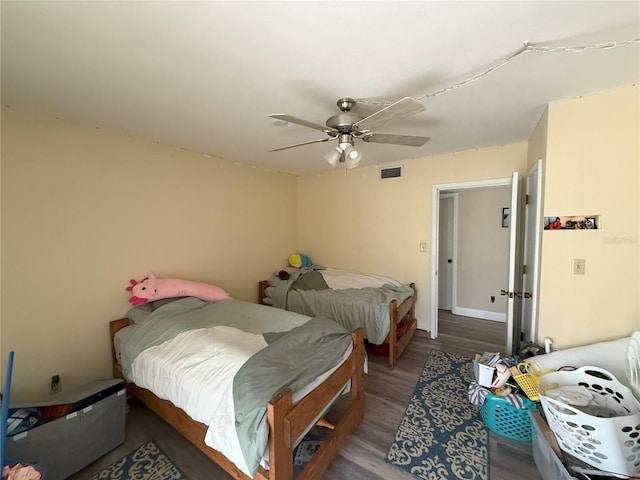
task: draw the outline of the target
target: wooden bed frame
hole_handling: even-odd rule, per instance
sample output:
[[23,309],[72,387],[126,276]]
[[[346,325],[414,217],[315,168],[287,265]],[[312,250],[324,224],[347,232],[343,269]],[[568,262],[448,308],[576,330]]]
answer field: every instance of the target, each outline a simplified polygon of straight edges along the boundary
[[[326,407],[339,393],[347,382],[351,379],[350,402],[337,424],[331,426],[331,431],[321,447],[305,467],[295,478],[299,480],[319,480],[351,432],[357,429],[364,416],[363,370],[365,356],[362,329],[352,332],[353,351],[346,361],[322,383],[295,405],[292,405],[292,391],[285,387],[268,402],[267,413],[269,429],[269,470],[260,467],[254,479],[267,480],[290,480],[294,479],[293,460],[294,441],[301,436]],[[170,402],[156,397],[151,391],[139,387],[131,383],[126,383],[128,391],[161,417],[206,455],[231,475],[236,480],[250,480],[248,476],[241,471],[221,453],[207,446],[204,442],[207,426],[192,419],[182,410],[176,407]],[[123,378],[121,366],[117,360],[114,345],[114,334],[129,324],[129,320],[126,318],[110,322],[110,328],[114,377]]]
[[[389,333],[384,342],[388,347],[389,368],[394,369],[399,357],[406,348],[408,344],[415,334],[417,329],[417,321],[415,315],[415,304],[417,297],[417,290],[413,282],[409,285],[414,291],[412,296],[406,299],[399,306],[396,300],[391,301],[389,305],[389,320],[390,324]],[[265,290],[268,286],[268,280],[263,280],[258,283],[258,300],[260,304],[264,304]],[[402,321],[407,322],[407,327],[404,333],[397,339],[398,324]]]

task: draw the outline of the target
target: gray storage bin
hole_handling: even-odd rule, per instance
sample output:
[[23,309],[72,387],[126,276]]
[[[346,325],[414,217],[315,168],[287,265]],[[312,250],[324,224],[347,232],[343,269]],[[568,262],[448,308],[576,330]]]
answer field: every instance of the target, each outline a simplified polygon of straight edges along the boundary
[[575,478],[570,474],[547,441],[544,433],[540,428],[539,424],[533,416],[538,414],[533,411],[528,411],[532,418],[531,424],[532,426],[532,452],[535,463],[543,480],[574,480]]
[[[120,379],[96,381],[47,402],[50,406],[55,402],[63,404],[80,403],[83,407],[69,414],[8,438],[6,444],[6,458],[43,466],[46,471],[46,480],[64,480],[124,442],[125,434],[126,390]],[[87,405],[86,399],[96,400]],[[111,392],[102,396],[100,392]],[[15,407],[27,405],[11,405]]]

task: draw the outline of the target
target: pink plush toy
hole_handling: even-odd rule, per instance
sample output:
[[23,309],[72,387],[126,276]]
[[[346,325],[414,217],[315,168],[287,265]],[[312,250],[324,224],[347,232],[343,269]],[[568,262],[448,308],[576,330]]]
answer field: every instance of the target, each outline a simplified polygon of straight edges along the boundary
[[229,294],[219,287],[203,283],[170,278],[157,278],[151,273],[139,283],[133,279],[130,280],[131,285],[125,289],[133,293],[129,301],[134,306],[146,304],[147,302],[166,298],[190,296],[196,297],[206,301],[216,301],[230,299]]

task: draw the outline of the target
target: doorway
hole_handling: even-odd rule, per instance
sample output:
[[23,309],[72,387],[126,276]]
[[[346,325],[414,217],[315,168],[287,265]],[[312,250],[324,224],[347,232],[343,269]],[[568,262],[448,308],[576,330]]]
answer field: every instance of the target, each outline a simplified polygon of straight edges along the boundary
[[[502,195],[506,194],[505,204],[507,209],[511,202],[509,188],[513,183],[513,178],[502,178],[489,180],[435,185],[433,192],[432,246],[432,287],[431,338],[437,338],[439,331],[439,314],[441,309],[451,310],[453,314],[458,313],[463,316],[488,320],[497,320],[505,322],[507,314],[488,311],[489,309],[480,309],[457,307],[458,274],[458,252],[455,247],[459,244],[457,226],[459,220],[446,221],[458,217],[458,195],[469,195],[476,189],[485,189],[501,190]],[[495,212],[485,213],[479,218],[472,218],[471,221],[500,221],[500,216]],[[506,245],[500,252],[504,262],[504,267],[501,271],[503,277],[506,272],[508,263],[509,250]],[[501,288],[506,287],[506,279],[502,282]],[[460,277],[464,285],[466,278]],[[494,294],[490,300],[494,302]],[[499,189],[495,187],[504,187],[504,189]],[[498,310],[494,305],[493,310]]]

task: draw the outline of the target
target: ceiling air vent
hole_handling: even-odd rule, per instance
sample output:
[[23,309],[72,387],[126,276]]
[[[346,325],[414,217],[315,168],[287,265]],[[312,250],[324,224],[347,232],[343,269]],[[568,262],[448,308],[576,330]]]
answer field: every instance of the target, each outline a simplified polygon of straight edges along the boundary
[[395,166],[393,167],[386,167],[380,168],[380,180],[384,180],[402,178],[403,176],[403,166]]

